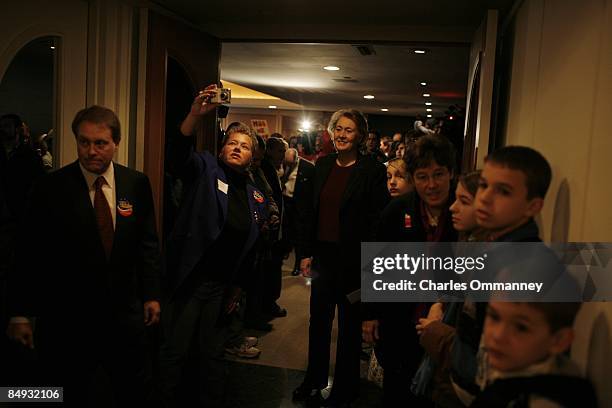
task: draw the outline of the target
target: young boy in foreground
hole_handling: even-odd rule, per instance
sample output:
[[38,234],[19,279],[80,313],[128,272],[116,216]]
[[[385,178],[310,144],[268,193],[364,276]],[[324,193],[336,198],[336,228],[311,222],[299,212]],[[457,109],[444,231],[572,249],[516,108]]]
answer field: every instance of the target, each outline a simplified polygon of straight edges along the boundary
[[487,372],[484,379],[484,390],[475,400],[471,407],[515,406],[520,407],[591,407],[596,406],[596,399],[591,385],[587,380],[580,378],[578,368],[564,353],[569,349],[574,337],[573,324],[581,303],[547,303],[489,302],[483,336],[487,357]]
[[[523,146],[506,146],[487,156],[480,178],[479,185],[475,198],[476,220],[479,226],[488,232],[487,240],[501,242],[540,242],[539,231],[533,218],[541,211],[552,176],[552,170],[546,159],[534,149]],[[460,400],[467,406],[479,391],[475,379],[479,363],[477,357],[486,311],[486,303],[474,303],[469,301],[464,303],[461,314],[458,319],[454,344],[450,355],[451,363],[451,379],[454,391]]]

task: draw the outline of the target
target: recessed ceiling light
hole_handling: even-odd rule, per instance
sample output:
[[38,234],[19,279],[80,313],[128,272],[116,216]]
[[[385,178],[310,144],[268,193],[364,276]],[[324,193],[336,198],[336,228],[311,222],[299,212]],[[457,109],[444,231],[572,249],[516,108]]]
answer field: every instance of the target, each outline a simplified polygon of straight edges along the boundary
[[368,99],[370,100],[376,98],[372,95],[367,95],[363,96],[364,99]]
[[336,66],[326,66],[322,68],[325,70],[332,71],[336,71],[340,70],[340,68]]
[[420,82],[421,87],[422,86],[426,86],[428,84],[425,82]]
[[386,112],[388,112],[390,110],[386,108],[381,108],[381,111]]
[[433,104],[430,102],[426,102],[425,104],[426,106],[430,106]]
[[50,46],[50,49],[54,50],[56,47],[54,46]]
[[425,50],[417,49],[419,50],[414,50],[414,53],[419,54],[425,54],[426,52]]
[[425,93],[424,92],[423,97],[430,97],[430,94],[429,93]]
[[433,116],[430,114],[428,114],[427,117],[430,118]]
[[432,109],[431,108],[427,108],[426,111],[428,112],[432,112]]
[[273,109],[277,109],[277,106],[275,105],[269,105],[268,108]]

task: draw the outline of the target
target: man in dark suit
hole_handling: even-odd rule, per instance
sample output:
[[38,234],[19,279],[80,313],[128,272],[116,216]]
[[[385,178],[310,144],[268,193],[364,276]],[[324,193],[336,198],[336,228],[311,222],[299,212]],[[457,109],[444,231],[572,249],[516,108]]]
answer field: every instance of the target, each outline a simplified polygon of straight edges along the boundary
[[300,271],[299,263],[301,258],[297,251],[297,224],[300,218],[300,204],[304,204],[312,196],[313,180],[315,167],[313,163],[305,159],[298,156],[298,151],[294,148],[289,148],[285,154],[284,167],[284,173],[282,178],[283,190],[283,198],[285,206],[285,215],[283,219],[283,238],[288,244],[286,248],[289,252],[292,248],[296,249],[295,263],[292,274],[295,276],[299,275]]
[[[159,254],[151,187],[146,175],[111,162],[121,138],[119,121],[115,113],[105,107],[93,106],[78,112],[71,126],[77,142],[78,160],[43,178],[34,188],[26,210],[17,252],[17,267],[11,285],[9,336],[25,345],[37,349],[43,368],[42,384],[64,386],[64,402],[69,406],[88,406],[88,390],[97,371],[101,368],[108,374],[116,403],[120,406],[141,406],[144,402],[148,377],[145,335],[145,327],[158,323],[160,312]],[[30,320],[33,315],[36,319],[34,334]]]

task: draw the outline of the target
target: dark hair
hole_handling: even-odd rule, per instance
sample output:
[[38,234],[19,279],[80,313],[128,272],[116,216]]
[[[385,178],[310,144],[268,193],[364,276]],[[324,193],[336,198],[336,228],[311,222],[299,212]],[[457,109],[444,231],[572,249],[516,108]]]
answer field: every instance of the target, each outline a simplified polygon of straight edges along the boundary
[[552,171],[548,162],[544,156],[534,149],[524,146],[507,146],[497,150],[490,154],[485,158],[485,162],[491,162],[512,169],[521,171],[525,174],[527,191],[527,199],[531,199],[537,197],[544,198],[550,185],[552,177]]
[[266,150],[274,148],[276,146],[284,145],[284,146],[288,147],[288,146],[287,142],[283,139],[278,137],[270,136],[272,137],[269,137],[266,143]]
[[251,148],[254,149],[258,144],[255,133],[251,127],[241,122],[234,122],[229,125],[225,131],[224,136],[221,143],[221,146],[225,146],[231,134],[236,133],[240,133],[249,136],[251,143]]
[[434,118],[430,118],[426,121],[426,125],[430,128],[432,128],[436,126],[438,122],[438,120]]
[[577,314],[580,309],[582,304],[578,302],[526,302],[527,305],[543,313],[548,324],[550,327],[552,333],[564,328],[571,328],[573,325]]
[[88,122],[99,125],[104,125],[110,129],[112,138],[115,144],[119,143],[121,139],[121,132],[120,123],[118,117],[111,109],[98,105],[94,105],[87,108],[80,110],[76,115],[72,123],[72,130],[75,137],[78,137],[78,129],[81,123]]
[[20,127],[23,123],[23,122],[19,115],[10,113],[8,114],[3,115],[0,117],[0,121],[5,120],[11,121],[16,129]]
[[266,147],[266,143],[264,139],[259,135],[256,135],[257,144],[258,148],[264,151],[265,151]]
[[405,140],[406,141],[410,139],[417,139],[421,134],[415,130],[413,129],[406,131],[403,134],[403,136]]
[[480,169],[475,171],[471,172],[460,175],[458,179],[459,183],[473,196],[475,197],[478,187],[481,173]]
[[351,120],[355,123],[361,142],[367,137],[368,133],[368,126],[367,121],[364,115],[359,111],[352,109],[342,109],[335,112],[332,116],[328,125],[328,131],[332,136],[337,123],[341,117],[345,117]]
[[446,138],[433,135],[427,135],[419,138],[410,149],[406,151],[407,155],[407,160],[409,173],[413,175],[416,170],[430,166],[434,162],[441,166],[447,167],[450,173],[454,170],[455,164],[455,153],[453,145]]
[[376,140],[380,141],[381,135],[379,131],[371,129],[370,131],[369,129],[368,135],[370,134],[374,134],[376,138]]

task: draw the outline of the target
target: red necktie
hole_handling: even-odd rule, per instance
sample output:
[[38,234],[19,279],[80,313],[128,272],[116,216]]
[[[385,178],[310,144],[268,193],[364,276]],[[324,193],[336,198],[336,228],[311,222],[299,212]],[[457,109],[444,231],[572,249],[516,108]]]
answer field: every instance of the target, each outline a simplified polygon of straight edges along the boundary
[[113,244],[114,232],[112,216],[108,202],[102,190],[102,187],[105,183],[104,177],[100,176],[95,181],[94,209],[99,232],[102,243],[103,244],[107,259],[109,259],[111,254]]

